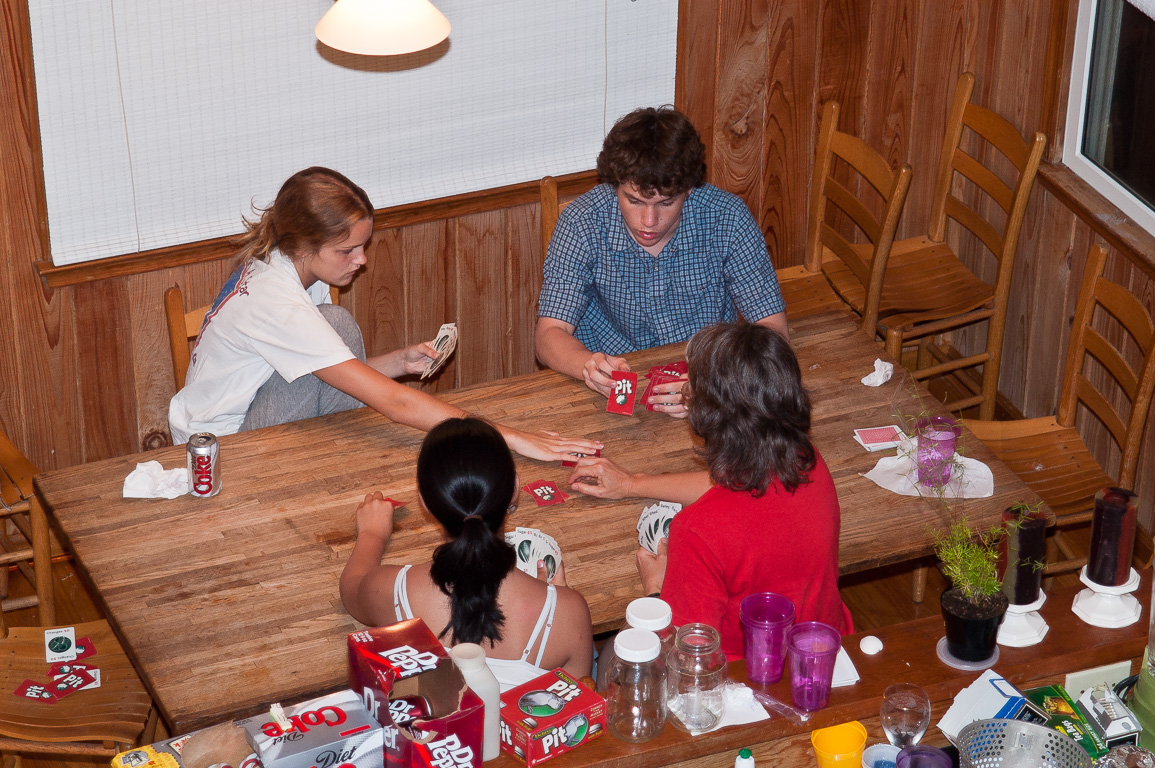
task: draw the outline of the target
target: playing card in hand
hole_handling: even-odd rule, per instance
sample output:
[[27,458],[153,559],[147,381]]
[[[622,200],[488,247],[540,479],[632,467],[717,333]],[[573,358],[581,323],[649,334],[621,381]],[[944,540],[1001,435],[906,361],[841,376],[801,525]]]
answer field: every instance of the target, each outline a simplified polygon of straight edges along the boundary
[[607,403],[607,412],[628,415],[632,415],[634,411],[638,377],[637,373],[625,371],[613,371],[612,375],[614,386]]
[[553,538],[537,529],[519,527],[505,534],[505,539],[514,549],[517,557],[516,568],[532,576],[537,577],[537,561],[544,561],[547,569],[547,578],[551,581],[562,561],[560,549],[557,543]]
[[458,333],[455,323],[446,323],[441,326],[432,345],[437,352],[437,356],[430,360],[421,376],[422,379],[428,378],[442,366],[455,349],[458,337]]
[[662,501],[644,508],[637,525],[639,545],[656,555],[658,551],[658,544],[662,538],[668,538],[670,525],[673,518],[682,508],[680,504]]

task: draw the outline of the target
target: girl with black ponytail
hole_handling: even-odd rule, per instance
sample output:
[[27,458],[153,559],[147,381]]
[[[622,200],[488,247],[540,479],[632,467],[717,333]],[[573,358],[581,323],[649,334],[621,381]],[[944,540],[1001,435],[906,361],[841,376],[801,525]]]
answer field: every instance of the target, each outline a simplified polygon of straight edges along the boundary
[[480,643],[486,650],[488,662],[504,691],[560,666],[576,677],[589,675],[592,661],[592,628],[588,607],[582,595],[565,586],[564,568],[559,568],[551,584],[545,583],[543,566],[537,579],[515,569],[515,553],[502,537],[505,518],[517,494],[519,485],[511,453],[501,435],[491,425],[474,418],[455,418],[441,422],[427,434],[417,460],[417,485],[422,504],[443,526],[448,539],[435,550],[430,564],[400,567],[380,563],[392,533],[393,509],[380,492],[370,493],[357,510],[357,541],[339,582],[343,603],[353,618],[375,627],[418,616],[449,646],[464,642]]

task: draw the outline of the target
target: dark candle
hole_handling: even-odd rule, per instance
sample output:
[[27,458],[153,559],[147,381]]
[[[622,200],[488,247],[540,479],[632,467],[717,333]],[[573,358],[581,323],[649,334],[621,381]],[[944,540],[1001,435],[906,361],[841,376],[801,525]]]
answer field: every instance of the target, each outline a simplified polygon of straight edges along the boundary
[[1120,586],[1129,580],[1133,550],[1136,513],[1133,500],[1137,495],[1128,489],[1109,487],[1100,490],[1096,495],[1093,512],[1087,574],[1091,581],[1104,586]]
[[1045,562],[1045,542],[1046,516],[1042,511],[1017,506],[1013,506],[1001,513],[1006,533],[1000,544],[1000,571],[1002,575],[1002,591],[1011,604],[1028,606],[1039,598],[1042,578],[1042,569]]

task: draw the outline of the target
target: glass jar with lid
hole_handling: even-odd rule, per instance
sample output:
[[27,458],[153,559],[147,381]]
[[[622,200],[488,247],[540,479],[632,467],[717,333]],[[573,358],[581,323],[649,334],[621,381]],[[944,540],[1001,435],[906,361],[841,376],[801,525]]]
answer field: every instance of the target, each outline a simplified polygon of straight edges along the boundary
[[649,630],[657,634],[662,645],[660,659],[664,663],[675,642],[676,630],[672,623],[673,614],[670,605],[660,598],[654,597],[644,597],[635,599],[628,604],[625,615],[627,625],[633,628]]
[[667,717],[665,675],[665,668],[660,659],[661,642],[653,631],[632,628],[621,631],[614,640],[615,657],[610,666],[607,677],[606,702],[607,728],[618,738],[628,742],[645,742],[661,734]]
[[691,623],[678,628],[674,645],[667,659],[667,705],[673,724],[680,729],[695,733],[710,730],[722,716],[724,707],[723,688],[727,675],[727,659],[720,647],[720,637],[717,629],[701,623]]

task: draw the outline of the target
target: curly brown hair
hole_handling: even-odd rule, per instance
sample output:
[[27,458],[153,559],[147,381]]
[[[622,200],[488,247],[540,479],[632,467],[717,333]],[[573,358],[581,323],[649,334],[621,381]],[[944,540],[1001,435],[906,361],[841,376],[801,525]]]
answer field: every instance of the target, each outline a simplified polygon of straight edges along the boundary
[[684,115],[672,106],[666,105],[656,108],[651,107],[637,109],[619,119],[607,134],[597,161],[598,181],[617,187],[624,183],[632,183],[646,196],[657,194],[672,196],[686,192],[705,183],[705,148],[696,129]]
[[816,454],[809,437],[811,410],[809,397],[803,386],[799,365],[789,342],[774,331],[758,324],[744,323],[719,323],[700,330],[690,341],[686,352],[689,369],[689,425],[705,444],[699,452],[705,457],[712,480],[733,491],[750,491],[754,497],[761,497],[776,478],[789,493],[809,481],[809,474],[816,464]]

